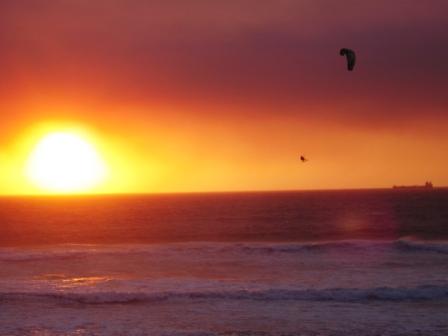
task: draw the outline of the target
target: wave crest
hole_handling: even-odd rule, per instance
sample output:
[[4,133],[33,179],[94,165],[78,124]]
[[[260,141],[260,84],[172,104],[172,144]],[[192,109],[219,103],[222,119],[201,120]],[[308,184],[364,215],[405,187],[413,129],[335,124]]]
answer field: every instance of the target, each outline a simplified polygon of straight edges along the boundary
[[197,291],[188,292],[172,291],[151,293],[139,292],[87,292],[83,293],[67,292],[47,292],[19,293],[15,292],[7,293],[0,293],[0,300],[23,299],[40,299],[45,298],[50,299],[65,300],[89,304],[133,303],[140,302],[152,302],[181,299],[232,300],[247,300],[278,301],[282,300],[303,301],[325,301],[348,302],[381,301],[403,301],[426,300],[443,300],[448,299],[448,287],[428,285],[411,288],[402,287],[398,288],[385,287],[364,289],[356,288],[305,289],[272,289],[255,291],[245,290]]
[[444,254],[448,254],[448,242],[431,242],[408,239],[401,239],[393,241],[367,241],[360,240],[295,243],[214,243],[210,242],[200,243],[177,243],[158,245],[130,245],[110,246],[88,245],[72,245],[38,249],[16,249],[0,248],[0,261],[10,262],[31,261],[51,259],[66,259],[83,258],[93,256],[116,256],[143,254],[158,256],[177,254],[194,253],[220,254],[224,253],[239,254],[267,254],[286,253],[290,254],[299,253],[323,253],[329,251],[333,252],[337,251],[344,252],[391,249],[404,253],[411,252],[428,252]]

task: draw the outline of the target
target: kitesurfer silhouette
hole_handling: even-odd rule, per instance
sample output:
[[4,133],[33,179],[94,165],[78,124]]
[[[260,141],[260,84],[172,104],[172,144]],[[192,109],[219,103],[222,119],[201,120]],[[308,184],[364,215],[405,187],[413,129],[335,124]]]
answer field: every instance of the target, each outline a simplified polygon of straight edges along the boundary
[[350,49],[344,48],[343,47],[340,51],[340,55],[342,56],[346,56],[347,63],[347,67],[348,71],[353,71],[356,61],[356,55],[354,51]]

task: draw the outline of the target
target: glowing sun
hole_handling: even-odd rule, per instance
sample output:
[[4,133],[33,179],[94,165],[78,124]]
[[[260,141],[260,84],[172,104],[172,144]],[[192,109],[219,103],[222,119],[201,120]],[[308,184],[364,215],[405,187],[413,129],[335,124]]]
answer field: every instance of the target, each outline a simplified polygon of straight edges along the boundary
[[106,173],[106,166],[93,146],[80,135],[63,132],[56,132],[48,134],[37,144],[29,158],[26,170],[29,178],[34,184],[43,189],[54,192],[80,192],[88,190],[100,183],[104,180]]

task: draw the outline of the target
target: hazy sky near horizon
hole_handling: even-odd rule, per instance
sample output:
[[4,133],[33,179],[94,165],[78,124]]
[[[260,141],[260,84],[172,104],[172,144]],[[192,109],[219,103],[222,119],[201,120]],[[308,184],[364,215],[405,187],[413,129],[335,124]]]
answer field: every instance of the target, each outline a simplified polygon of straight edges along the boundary
[[[428,179],[439,185],[448,185],[448,131],[448,19],[448,2],[440,0],[416,1],[355,1],[305,0],[239,1],[173,0],[153,1],[131,0],[32,0],[24,2],[5,0],[0,3],[0,64],[2,76],[0,83],[0,182],[11,181],[19,161],[13,150],[34,126],[46,122],[75,122],[94,130],[105,143],[113,143],[125,164],[126,178],[106,191],[174,191],[378,187],[399,183],[421,183]],[[342,46],[354,49],[359,58],[354,72],[347,72],[339,50]],[[305,166],[298,162],[299,152],[311,159]],[[14,192],[22,188],[11,182],[4,192]]]

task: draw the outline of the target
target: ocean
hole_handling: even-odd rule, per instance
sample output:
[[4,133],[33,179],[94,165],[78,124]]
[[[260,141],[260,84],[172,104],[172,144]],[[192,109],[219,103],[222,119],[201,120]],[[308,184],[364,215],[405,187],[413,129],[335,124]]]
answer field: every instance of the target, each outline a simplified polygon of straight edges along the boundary
[[448,189],[427,190],[368,190],[150,195],[45,197],[0,197],[0,335],[110,335],[201,336],[228,335],[242,336],[299,335],[320,336],[339,335],[407,335],[448,335]]

